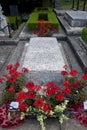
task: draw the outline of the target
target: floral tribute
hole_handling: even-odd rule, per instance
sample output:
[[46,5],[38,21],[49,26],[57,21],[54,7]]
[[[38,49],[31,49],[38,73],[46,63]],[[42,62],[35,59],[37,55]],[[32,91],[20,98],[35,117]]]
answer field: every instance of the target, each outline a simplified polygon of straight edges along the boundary
[[58,32],[57,29],[53,28],[51,25],[51,24],[45,22],[45,20],[40,20],[38,25],[36,27],[36,31],[35,29],[34,34],[36,34],[40,37],[48,37],[52,36],[53,33],[57,33]]
[[71,109],[70,110],[70,112],[77,121],[77,122],[86,127],[87,127],[87,109],[85,110],[84,106],[84,102],[87,102],[87,97],[85,91],[84,93],[84,89],[87,85],[87,74],[82,75],[82,77],[80,78],[78,78],[78,72],[75,70],[70,71],[68,70],[68,66],[66,65],[64,66],[65,70],[66,71],[62,71],[61,73],[64,77],[65,79],[63,83],[63,84],[66,88],[67,90],[69,87],[69,91],[71,91],[71,94],[67,97],[69,98],[69,102],[67,108]]
[[[1,127],[7,128],[11,128],[14,126],[18,126],[17,122],[19,122],[19,124],[22,124],[28,116],[35,116],[40,123],[41,127],[42,130],[45,130],[44,119],[49,118],[47,117],[58,118],[59,123],[63,123],[64,120],[68,119],[67,114],[66,116],[66,112],[70,107],[71,112],[75,111],[74,107],[72,106],[77,106],[75,105],[81,106],[86,99],[85,93],[84,93],[83,89],[86,85],[87,78],[87,74],[83,75],[81,80],[77,78],[78,72],[75,70],[69,71],[68,66],[66,65],[64,66],[65,70],[61,72],[61,74],[64,78],[64,81],[61,87],[59,85],[52,82],[45,84],[42,86],[36,85],[31,81],[30,81],[26,83],[23,82],[22,74],[24,73],[28,73],[28,69],[27,68],[23,68],[20,73],[18,70],[18,68],[20,65],[21,64],[17,63],[14,65],[11,64],[6,67],[6,69],[8,73],[5,75],[3,75],[3,78],[0,78],[0,82],[2,85],[3,81],[6,85],[5,88],[2,93],[2,105],[0,108],[0,114],[1,116],[4,110],[7,113],[3,116],[6,118],[0,118],[0,121]],[[73,117],[75,117],[75,119],[80,119],[78,115],[77,114],[73,114]]]

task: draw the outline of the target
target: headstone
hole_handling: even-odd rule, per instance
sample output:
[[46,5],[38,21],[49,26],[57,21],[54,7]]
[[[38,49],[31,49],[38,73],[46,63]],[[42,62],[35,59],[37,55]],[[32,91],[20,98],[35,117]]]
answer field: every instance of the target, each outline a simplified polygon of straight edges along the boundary
[[50,38],[44,37],[46,38],[38,37],[34,37],[36,38],[31,38],[29,43],[27,43],[25,44],[25,48],[24,50],[21,58],[20,61],[21,66],[19,70],[23,67],[25,67],[29,69],[29,73],[25,79],[27,80],[31,80],[37,84],[40,84],[41,85],[48,82],[53,82],[51,81],[58,83],[59,85],[62,81],[62,77],[60,73],[63,69],[63,67],[66,63],[66,59],[63,53],[62,47],[60,43],[57,42],[56,38]]
[[0,36],[4,36],[9,35],[9,32],[7,22],[7,18],[3,15],[2,6],[0,4]]
[[65,14],[65,16],[64,16],[67,21],[70,25],[70,26],[75,27],[83,27],[87,26],[87,12],[85,11],[66,11]]

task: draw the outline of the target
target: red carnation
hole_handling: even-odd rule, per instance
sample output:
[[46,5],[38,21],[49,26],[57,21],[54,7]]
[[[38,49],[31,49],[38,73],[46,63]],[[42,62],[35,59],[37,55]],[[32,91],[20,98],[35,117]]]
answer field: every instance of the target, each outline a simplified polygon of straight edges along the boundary
[[68,76],[69,75],[67,71],[61,71],[61,75],[66,76]]
[[64,95],[62,94],[58,94],[55,99],[57,100],[55,101],[63,101],[64,99]]
[[6,66],[6,70],[10,70],[14,68],[12,64],[10,64]]
[[14,86],[13,86],[9,88],[8,91],[11,92],[15,92]]
[[43,111],[48,114],[50,114],[51,109],[52,111],[52,106],[49,104],[44,104]]
[[15,66],[17,69],[20,65],[18,61],[15,65]]
[[23,112],[27,110],[28,108],[29,107],[25,104],[21,103],[19,105],[19,109]]
[[71,76],[77,76],[78,72],[76,70],[72,70],[70,73]]
[[69,82],[68,81],[64,81],[63,84],[66,88],[67,87],[69,86]]
[[65,87],[64,91],[63,89],[64,94],[70,94],[71,93],[71,89],[69,87]]
[[36,90],[36,87],[32,81],[30,81],[30,82],[26,84],[26,88],[30,91],[31,91],[31,92]]
[[36,108],[40,108],[44,106],[44,100],[42,98],[38,98],[34,103],[34,105]]
[[82,77],[83,80],[87,80],[87,74],[84,74]]
[[22,72],[27,73],[29,72],[28,68],[23,67],[22,70]]

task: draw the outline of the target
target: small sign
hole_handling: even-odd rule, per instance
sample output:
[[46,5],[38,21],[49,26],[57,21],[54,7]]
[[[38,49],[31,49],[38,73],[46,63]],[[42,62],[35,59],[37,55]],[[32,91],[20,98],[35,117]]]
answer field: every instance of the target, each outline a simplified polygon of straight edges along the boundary
[[84,101],[83,105],[84,103],[84,110],[87,110],[87,101]]
[[11,107],[14,109],[18,109],[19,105],[19,102],[11,102],[10,104],[10,108]]

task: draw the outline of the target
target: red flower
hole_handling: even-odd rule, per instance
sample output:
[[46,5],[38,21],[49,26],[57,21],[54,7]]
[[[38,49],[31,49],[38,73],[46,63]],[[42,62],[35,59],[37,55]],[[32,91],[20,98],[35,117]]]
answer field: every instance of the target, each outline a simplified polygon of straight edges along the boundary
[[65,70],[69,68],[68,65],[64,65],[63,67]]
[[19,62],[18,62],[14,65],[17,69],[20,65]]
[[42,98],[38,98],[34,103],[34,106],[37,108],[42,108],[44,105],[44,100]]
[[71,76],[77,76],[78,72],[76,70],[72,70],[70,73]]
[[57,101],[63,101],[64,99],[64,95],[62,94],[58,94],[55,99]]
[[2,84],[4,79],[5,78],[0,78],[0,84]]
[[61,75],[66,76],[68,76],[69,75],[67,71],[61,71]]
[[26,88],[31,92],[36,90],[36,87],[32,81],[26,84]]
[[14,77],[8,78],[8,81],[11,83],[17,82],[15,81],[17,80],[15,76]]
[[15,92],[14,86],[13,86],[9,88],[8,91],[13,93],[14,92]]
[[63,89],[64,94],[70,94],[71,93],[71,89],[69,87],[65,87],[64,91]]
[[83,80],[87,80],[87,74],[84,74],[82,77]]
[[16,101],[21,102],[25,101],[24,100],[29,98],[28,95],[29,94],[21,91],[18,96],[16,100]]
[[23,67],[22,70],[22,72],[27,73],[29,72],[28,68]]
[[10,70],[14,68],[12,64],[10,64],[6,66],[6,70]]
[[35,99],[36,98],[36,94],[30,93],[28,96],[29,99]]
[[23,112],[27,110],[28,108],[29,107],[25,104],[21,103],[19,103],[19,109]]
[[63,84],[66,88],[67,87],[69,86],[69,82],[68,81],[64,81]]
[[44,104],[43,111],[48,114],[50,114],[51,109],[52,111],[52,106],[49,104]]

